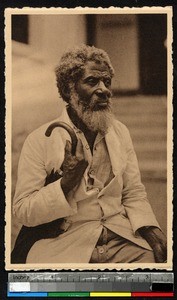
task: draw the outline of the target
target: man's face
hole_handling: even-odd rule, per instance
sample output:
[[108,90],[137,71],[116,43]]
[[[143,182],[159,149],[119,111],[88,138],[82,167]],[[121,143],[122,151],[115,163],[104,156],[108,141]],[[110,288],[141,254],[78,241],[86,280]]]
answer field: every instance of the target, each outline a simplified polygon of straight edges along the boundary
[[111,93],[110,86],[111,88],[111,78],[108,67],[103,64],[99,64],[90,61],[86,64],[84,73],[81,79],[77,81],[76,85],[71,87],[70,100],[69,104],[75,111],[79,117],[86,125],[91,131],[97,132],[106,133],[108,129],[111,125],[114,119],[112,112]]
[[99,64],[92,61],[86,63],[84,74],[80,80],[76,83],[75,88],[77,93],[78,93],[80,100],[85,108],[85,109],[89,109],[93,111],[97,111],[106,109],[109,105],[109,100],[111,96],[111,78],[108,67],[104,64]]

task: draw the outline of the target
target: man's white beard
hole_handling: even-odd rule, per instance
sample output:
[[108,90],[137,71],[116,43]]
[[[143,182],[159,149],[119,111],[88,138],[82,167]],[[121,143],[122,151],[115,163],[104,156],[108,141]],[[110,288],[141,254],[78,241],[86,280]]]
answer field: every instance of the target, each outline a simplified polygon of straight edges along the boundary
[[114,118],[114,116],[112,112],[112,103],[110,99],[109,102],[108,107],[102,110],[99,110],[95,111],[90,108],[90,105],[84,105],[84,103],[79,97],[78,93],[73,89],[72,89],[70,101],[71,106],[77,114],[78,116],[83,122],[90,130],[95,132],[97,131],[103,134],[105,134],[110,126],[112,125]]

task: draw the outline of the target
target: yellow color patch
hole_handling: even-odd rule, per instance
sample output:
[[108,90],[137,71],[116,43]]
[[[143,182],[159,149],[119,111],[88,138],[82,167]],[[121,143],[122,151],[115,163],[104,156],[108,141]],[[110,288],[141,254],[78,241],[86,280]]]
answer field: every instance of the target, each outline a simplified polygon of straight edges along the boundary
[[131,297],[131,292],[90,292],[90,297]]

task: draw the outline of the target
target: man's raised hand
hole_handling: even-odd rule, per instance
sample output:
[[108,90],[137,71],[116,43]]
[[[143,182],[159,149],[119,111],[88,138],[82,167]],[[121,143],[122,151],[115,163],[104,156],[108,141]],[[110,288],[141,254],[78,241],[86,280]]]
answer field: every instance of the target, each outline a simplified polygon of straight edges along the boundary
[[88,162],[85,160],[82,148],[82,145],[80,140],[78,140],[76,151],[76,155],[72,155],[71,150],[71,145],[70,141],[66,140],[65,151],[65,155],[64,160],[62,165],[63,169],[63,176],[61,180],[61,186],[65,196],[79,184],[88,165]]

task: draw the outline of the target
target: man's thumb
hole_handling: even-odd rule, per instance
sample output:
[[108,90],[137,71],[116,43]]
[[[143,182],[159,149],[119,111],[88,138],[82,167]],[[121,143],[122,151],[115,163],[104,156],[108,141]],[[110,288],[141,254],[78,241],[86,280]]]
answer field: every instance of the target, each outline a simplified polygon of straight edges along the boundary
[[68,140],[66,140],[65,151],[66,154],[71,154],[71,150],[72,146],[70,141]]

